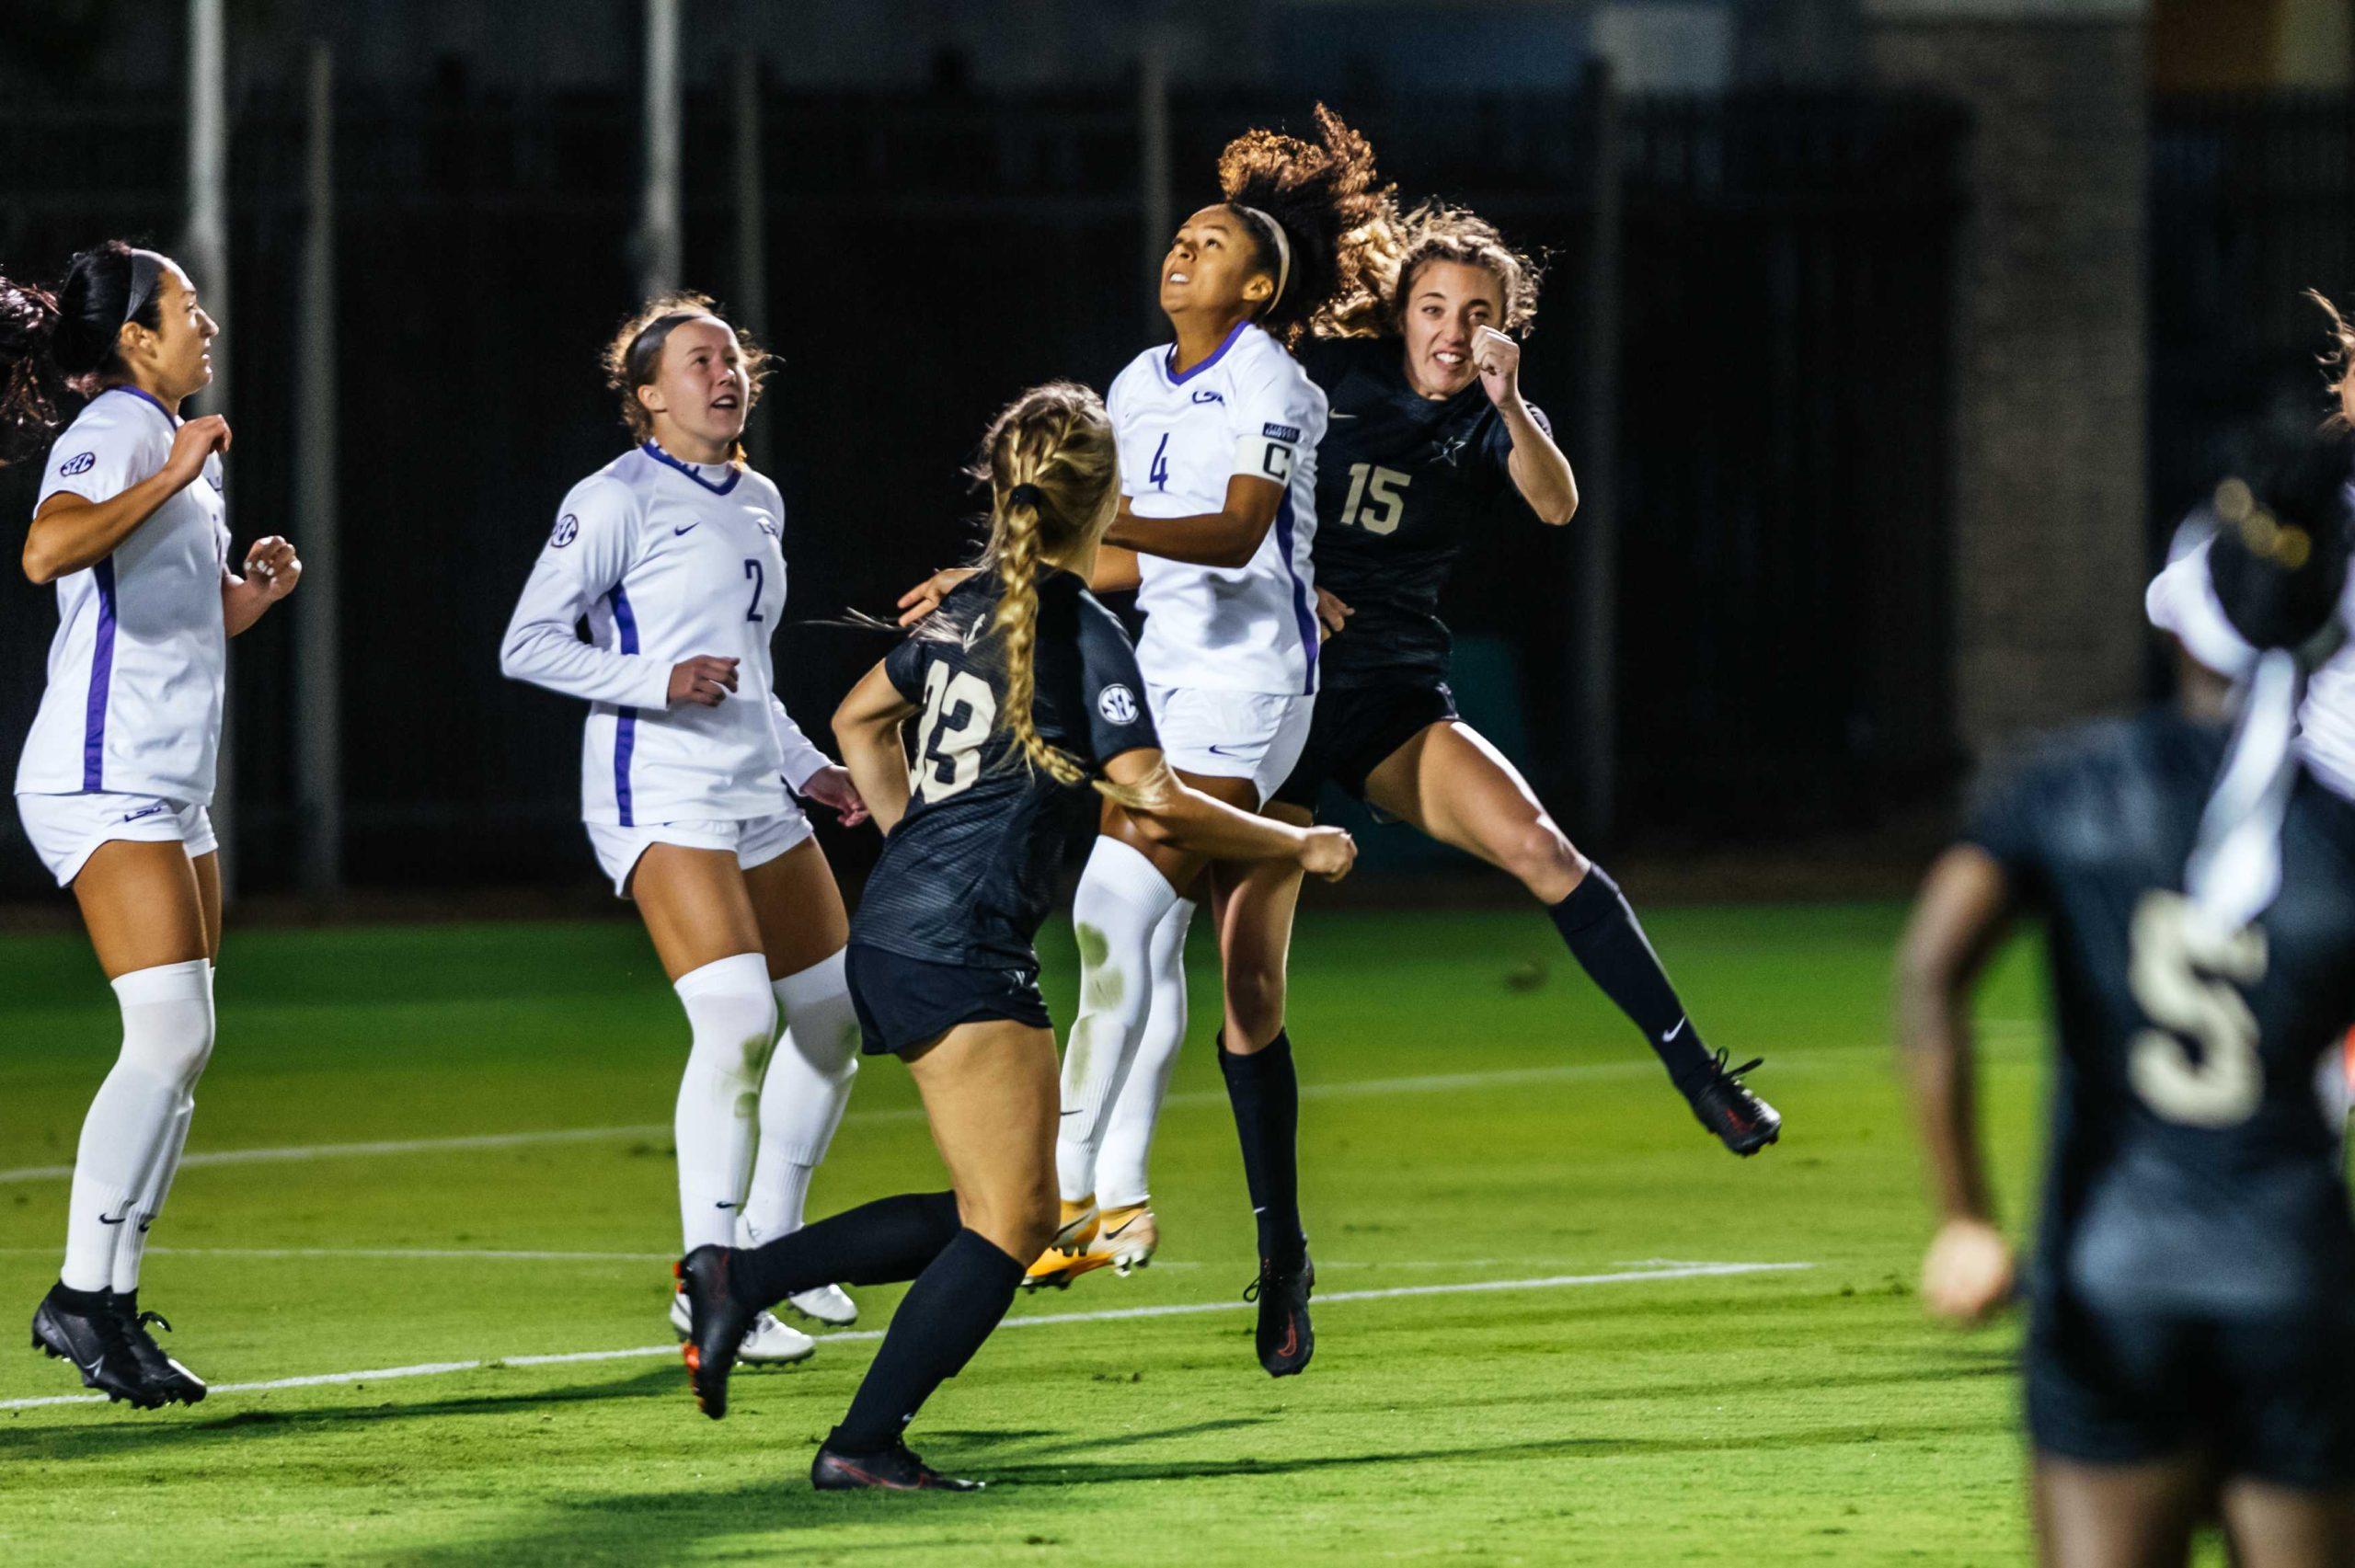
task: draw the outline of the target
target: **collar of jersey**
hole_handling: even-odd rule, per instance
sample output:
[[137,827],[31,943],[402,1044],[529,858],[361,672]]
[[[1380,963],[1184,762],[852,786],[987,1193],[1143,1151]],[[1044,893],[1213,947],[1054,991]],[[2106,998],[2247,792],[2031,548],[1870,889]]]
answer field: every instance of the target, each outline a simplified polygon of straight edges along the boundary
[[181,421],[155,397],[137,386],[117,383],[101,390],[100,396],[112,393],[121,393],[144,402],[153,407],[177,429]]
[[1236,324],[1212,354],[1189,370],[1182,373],[1176,372],[1170,368],[1177,349],[1175,344],[1157,361],[1168,383],[1173,386],[1181,385],[1215,365],[1233,346],[1251,323],[1246,319]]
[[730,492],[741,477],[741,469],[729,464],[727,480],[717,483],[703,476],[697,466],[679,460],[662,449],[652,440],[642,442],[641,450],[655,460],[674,469],[705,488],[717,495],[725,495]]

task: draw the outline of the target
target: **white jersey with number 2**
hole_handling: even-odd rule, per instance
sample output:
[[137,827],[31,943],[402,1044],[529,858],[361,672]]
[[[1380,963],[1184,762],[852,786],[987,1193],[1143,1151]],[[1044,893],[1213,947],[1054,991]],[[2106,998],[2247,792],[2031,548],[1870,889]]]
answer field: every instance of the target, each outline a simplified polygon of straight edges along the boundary
[[1229,478],[1246,474],[1286,486],[1273,523],[1250,562],[1237,568],[1211,567],[1141,554],[1140,607],[1148,618],[1136,651],[1143,672],[1155,686],[1296,694],[1315,692],[1317,644],[1310,550],[1315,533],[1315,454],[1327,423],[1327,400],[1289,353],[1261,327],[1243,322],[1203,361],[1180,375],[1171,370],[1172,348],[1157,346],[1132,361],[1114,381],[1107,402],[1118,441],[1122,491],[1138,519],[1198,516],[1223,511]]
[[[829,760],[806,738],[774,694],[771,640],[787,601],[782,500],[772,482],[744,466],[687,464],[649,441],[573,486],[525,587],[502,645],[501,667],[509,676],[592,702],[582,755],[582,820],[624,827],[764,818],[792,807],[787,788],[798,789]],[[738,658],[739,688],[714,707],[667,702],[673,666],[702,656]],[[577,621],[586,621],[590,642],[575,635]]]

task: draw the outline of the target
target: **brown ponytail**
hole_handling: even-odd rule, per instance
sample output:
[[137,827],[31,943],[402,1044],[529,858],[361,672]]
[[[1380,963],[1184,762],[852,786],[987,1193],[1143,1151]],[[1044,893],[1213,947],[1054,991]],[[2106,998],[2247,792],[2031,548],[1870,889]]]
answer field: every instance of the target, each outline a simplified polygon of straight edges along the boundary
[[2343,429],[2351,422],[2346,410],[2355,400],[2349,397],[2350,383],[2355,383],[2355,324],[2351,324],[2329,298],[2317,290],[2308,289],[2305,296],[2315,303],[2326,315],[2334,345],[2321,358],[2329,378],[2327,386],[2340,406],[2332,415],[2329,422]]
[[990,537],[982,567],[996,573],[1002,591],[990,628],[1001,647],[1005,689],[998,717],[1027,763],[1067,786],[1091,781],[1097,791],[1125,807],[1150,805],[1155,792],[1124,788],[1091,775],[1082,762],[1040,737],[1035,723],[1038,569],[1046,555],[1068,556],[1100,539],[1118,505],[1118,453],[1109,416],[1094,391],[1072,383],[1053,383],[1030,390],[999,414],[987,434],[974,476],[991,486]]

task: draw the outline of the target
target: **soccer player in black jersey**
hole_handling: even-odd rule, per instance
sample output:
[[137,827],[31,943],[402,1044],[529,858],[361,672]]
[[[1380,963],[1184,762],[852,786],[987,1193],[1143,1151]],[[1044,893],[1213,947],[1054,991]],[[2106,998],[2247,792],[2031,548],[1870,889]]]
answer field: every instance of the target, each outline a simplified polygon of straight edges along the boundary
[[[1097,831],[1097,794],[1117,801],[1155,842],[1226,861],[1281,861],[1328,878],[1346,875],[1355,850],[1345,832],[1277,823],[1223,804],[1177,780],[1164,761],[1132,650],[1117,621],[1084,586],[1118,500],[1116,447],[1103,404],[1086,388],[1060,383],[1028,393],[992,425],[978,475],[992,489],[991,538],[982,571],[964,582],[846,696],[834,723],[846,763],[888,841],[851,927],[848,971],[867,1052],[900,1055],[916,1082],[954,1190],[886,1197],[752,1250],[699,1247],[679,1265],[692,1325],[686,1357],[699,1406],[714,1419],[725,1414],[728,1376],[747,1324],[766,1306],[817,1283],[913,1281],[848,1413],[818,1450],[811,1475],[819,1489],[971,1490],[925,1467],[902,1443],[902,1430],[937,1384],[959,1371],[1005,1314],[1028,1265],[1052,1241],[1060,1222],[1054,1154],[1060,1097],[1055,1048],[1032,946],[1066,852]],[[902,727],[916,719],[914,767],[902,749]]]
[[1517,340],[1535,315],[1536,269],[1484,221],[1462,210],[1430,202],[1399,221],[1371,297],[1346,326],[1373,335],[1313,338],[1299,350],[1304,366],[1330,398],[1328,432],[1318,449],[1315,581],[1331,635],[1322,650],[1323,685],[1304,755],[1276,801],[1311,811],[1325,782],[1512,875],[1541,902],[1584,970],[1644,1033],[1702,1124],[1736,1154],[1748,1156],[1778,1139],[1781,1116],[1745,1088],[1724,1054],[1708,1052],[1618,887],[1570,842],[1512,763],[1459,717],[1446,681],[1451,641],[1437,612],[1440,595],[1465,538],[1481,529],[1534,519],[1556,527],[1570,521],[1579,502],[1575,478],[1543,415],[1521,395]]
[[1924,1299],[1934,1314],[1970,1322],[2012,1294],[2012,1253],[1993,1220],[1973,1122],[1970,1003],[1971,987],[2016,912],[2035,912],[2047,925],[2059,1045],[2043,1213],[2028,1283],[2027,1399],[2037,1528],[2046,1563],[2182,1563],[2194,1526],[2219,1507],[2238,1563],[2341,1565],[2355,1560],[2355,1240],[2338,1138],[2318,1082],[2355,1013],[2355,808],[2317,783],[2291,749],[2302,678],[2345,636],[2347,450],[2336,441],[2275,481],[2220,486],[2213,567],[2220,603],[2259,658],[2236,690],[2182,654],[2180,704],[2069,732],[1985,794],[1962,838],[1929,872],[1900,960],[1899,1024],[1944,1221],[1924,1264]]

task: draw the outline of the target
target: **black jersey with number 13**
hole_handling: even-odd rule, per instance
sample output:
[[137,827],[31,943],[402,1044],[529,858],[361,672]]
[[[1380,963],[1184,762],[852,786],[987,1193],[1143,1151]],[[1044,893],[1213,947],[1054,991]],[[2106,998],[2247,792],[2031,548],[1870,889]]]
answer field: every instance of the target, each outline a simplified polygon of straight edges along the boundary
[[1444,401],[1427,399],[1407,383],[1400,343],[1388,338],[1310,340],[1298,352],[1304,367],[1330,400],[1330,422],[1318,452],[1315,581],[1354,611],[1346,630],[1327,642],[1320,658],[1326,685],[1350,685],[1409,671],[1443,679],[1452,640],[1438,613],[1440,597],[1466,536],[1483,519],[1531,516],[1507,472],[1512,440],[1503,418],[1478,381]]
[[[924,628],[892,649],[883,662],[888,679],[918,712],[909,808],[889,837],[851,925],[853,942],[936,963],[1036,969],[1032,941],[1050,909],[1064,853],[1098,830],[1097,796],[1086,784],[1064,785],[1027,764],[1000,719],[1005,684],[998,638],[988,630],[1001,596],[996,574],[986,570],[956,588]],[[1071,572],[1045,571],[1040,575],[1033,714],[1040,735],[1094,771],[1124,752],[1158,745],[1132,647],[1117,620]]]

